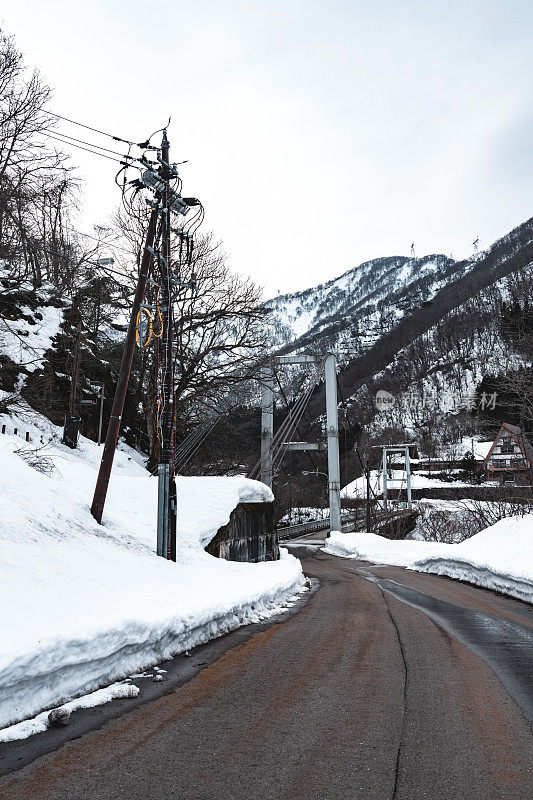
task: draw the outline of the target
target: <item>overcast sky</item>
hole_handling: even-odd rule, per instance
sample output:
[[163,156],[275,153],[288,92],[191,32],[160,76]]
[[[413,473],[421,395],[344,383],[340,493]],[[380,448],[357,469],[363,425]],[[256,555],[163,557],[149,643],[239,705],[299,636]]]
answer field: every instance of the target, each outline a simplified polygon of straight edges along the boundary
[[[525,0],[424,0],[321,0],[150,0],[83,0],[19,0],[2,11],[3,30],[14,35],[29,64],[37,66],[55,91],[53,111],[138,142],[172,117],[169,133],[173,161],[189,160],[182,168],[185,194],[199,196],[206,209],[206,225],[223,241],[232,266],[264,285],[266,296],[319,284],[372,257],[409,253],[413,241],[418,255],[440,252],[464,258],[477,235],[483,247],[532,215],[533,186],[531,160],[533,108],[531,88],[533,3]],[[118,201],[113,163],[74,150],[85,184],[83,226],[104,222]],[[106,141],[85,131],[81,136],[105,145]],[[78,137],[81,130],[64,125],[62,130]]]

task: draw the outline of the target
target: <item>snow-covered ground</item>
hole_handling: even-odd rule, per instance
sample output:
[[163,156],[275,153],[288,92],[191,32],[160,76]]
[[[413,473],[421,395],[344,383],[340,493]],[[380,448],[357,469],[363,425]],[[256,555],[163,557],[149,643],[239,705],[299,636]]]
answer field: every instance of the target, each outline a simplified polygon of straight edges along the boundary
[[334,531],[326,541],[324,551],[341,557],[362,559],[376,563],[404,566],[415,571],[434,573],[465,581],[510,595],[533,604],[533,513],[521,517],[508,517],[458,544],[446,544],[409,540],[389,540],[372,533],[355,533],[345,534]]
[[[30,372],[42,366],[44,355],[58,332],[63,318],[63,310],[60,303],[50,305],[50,295],[54,294],[52,287],[46,285],[41,288],[38,296],[41,302],[36,310],[20,303],[20,315],[14,320],[9,320],[3,315],[0,319],[0,352]],[[0,261],[0,274],[2,271],[2,265]]]
[[[411,485],[412,489],[464,487],[470,486],[473,484],[459,480],[446,481],[430,476],[427,472],[419,473],[412,472],[411,477]],[[366,480],[365,476],[361,476],[344,487],[341,492],[341,497],[352,498],[361,498],[365,496],[366,492]],[[394,469],[390,471],[387,485],[389,494],[393,496],[395,490],[401,489],[406,490],[406,471],[399,469]],[[377,470],[372,470],[370,474],[370,484],[374,493],[379,494],[382,490],[382,483],[381,472]]]
[[[244,478],[178,478],[178,564],[155,556],[155,530],[157,483],[143,468],[139,455],[123,444],[117,453],[102,527],[94,521],[89,511],[102,449],[81,436],[79,449],[73,451],[59,443],[61,431],[30,411],[22,418],[0,418],[11,433],[14,427],[31,433],[30,445],[14,435],[0,436],[0,559],[2,566],[0,591],[0,726],[9,725],[148,668],[171,656],[245,624],[263,619],[279,611],[288,598],[304,587],[300,562],[283,550],[281,561],[255,564],[229,562],[209,556],[202,548],[228,519],[239,501],[260,502],[273,497],[267,486]],[[55,437],[36,457],[46,457],[53,474],[43,474],[23,460],[36,443]]]

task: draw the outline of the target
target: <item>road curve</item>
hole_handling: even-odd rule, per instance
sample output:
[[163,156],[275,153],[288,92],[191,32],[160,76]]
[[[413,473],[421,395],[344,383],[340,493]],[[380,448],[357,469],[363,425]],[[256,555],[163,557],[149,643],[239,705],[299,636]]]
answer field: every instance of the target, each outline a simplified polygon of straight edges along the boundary
[[283,800],[287,799],[449,800],[529,800],[533,796],[532,675],[533,657],[533,611],[523,603],[444,578],[346,560],[301,548],[305,572],[320,581],[320,588],[297,614],[245,638],[169,694],[157,697],[0,779],[1,800],[98,800],[178,800]]

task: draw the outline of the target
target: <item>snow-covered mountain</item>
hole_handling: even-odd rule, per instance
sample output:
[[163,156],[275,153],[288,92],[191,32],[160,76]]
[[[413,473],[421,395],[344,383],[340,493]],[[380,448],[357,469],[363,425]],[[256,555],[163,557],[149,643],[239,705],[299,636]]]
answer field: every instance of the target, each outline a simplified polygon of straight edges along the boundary
[[[271,310],[271,327],[275,350],[279,353],[298,351],[319,353],[336,352],[339,365],[339,384],[343,395],[353,410],[352,418],[369,433],[377,412],[373,400],[376,390],[385,389],[398,398],[411,392],[420,397],[453,398],[456,406],[464,411],[462,425],[471,424],[469,413],[476,392],[500,390],[492,384],[496,376],[509,376],[519,370],[529,369],[530,361],[524,337],[529,330],[528,304],[533,292],[533,220],[528,220],[488,248],[466,260],[455,262],[442,254],[416,259],[394,257],[374,259],[348,271],[338,278],[313,289],[277,297],[266,304]],[[401,437],[428,422],[414,418],[412,409],[404,410],[398,400],[394,414],[380,415],[383,425],[396,426]],[[317,389],[306,411],[311,424],[323,415],[323,395]],[[294,397],[300,390],[303,370],[284,371],[286,387]],[[448,428],[458,420],[457,413],[442,413]],[[498,413],[510,416],[513,404],[500,408]],[[464,430],[446,432],[450,437],[464,435]],[[432,430],[436,430],[437,418],[430,414]],[[421,414],[428,416],[428,406],[422,406]]]
[[271,328],[275,346],[283,350],[296,349],[306,346],[318,349],[325,344],[330,345],[346,344],[346,337],[340,336],[338,342],[336,334],[344,332],[348,326],[362,340],[361,344],[372,342],[408,311],[431,298],[453,270],[455,262],[446,256],[437,254],[418,258],[396,256],[373,259],[349,270],[339,277],[319,286],[295,293],[278,296],[265,304],[271,311]]
[[393,256],[374,259],[349,270],[339,277],[319,286],[295,293],[277,296],[264,304],[271,311],[270,328],[274,350],[281,353],[305,350],[312,352],[336,352],[342,368],[377,349],[375,363],[383,362],[383,348],[390,354],[396,341],[404,348],[435,326],[449,313],[479,296],[481,308],[485,303],[480,293],[506,276],[518,272],[529,263],[527,256],[533,237],[533,225],[531,220],[512,231],[486,251],[478,253],[465,260],[456,262],[441,253],[420,258]]

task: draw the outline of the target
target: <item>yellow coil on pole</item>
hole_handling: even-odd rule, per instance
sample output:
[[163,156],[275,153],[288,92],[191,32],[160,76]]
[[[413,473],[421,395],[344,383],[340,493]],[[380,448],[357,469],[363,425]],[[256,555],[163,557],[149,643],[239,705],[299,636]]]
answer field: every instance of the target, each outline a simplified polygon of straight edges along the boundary
[[146,307],[141,307],[141,308],[137,316],[136,331],[136,343],[138,347],[142,349],[148,346],[153,334],[153,324],[152,317],[149,311]]

